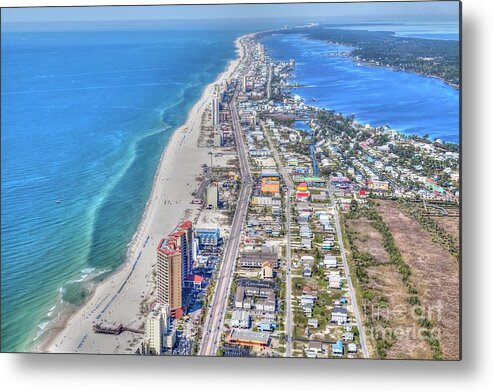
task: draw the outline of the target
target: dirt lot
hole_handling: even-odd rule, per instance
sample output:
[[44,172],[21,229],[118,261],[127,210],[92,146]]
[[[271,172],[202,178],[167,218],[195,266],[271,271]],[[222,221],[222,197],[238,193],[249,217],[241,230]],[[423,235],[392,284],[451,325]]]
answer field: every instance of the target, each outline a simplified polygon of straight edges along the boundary
[[364,218],[347,220],[347,225],[350,230],[355,233],[354,243],[360,252],[366,252],[370,254],[379,262],[389,262],[389,257],[384,248],[382,236],[377,230],[373,228],[368,220]]
[[387,359],[432,359],[432,353],[427,341],[419,337],[419,326],[416,321],[412,316],[412,309],[407,300],[408,296],[406,288],[402,282],[401,275],[394,265],[382,265],[366,268],[371,282],[368,284],[376,291],[384,295],[388,300],[388,307],[376,310],[381,316],[389,320],[390,324],[390,330],[396,333],[396,339],[391,348],[387,350]]
[[[390,321],[389,331],[397,331],[398,334],[391,348],[387,350],[387,358],[392,359],[428,359],[432,357],[432,353],[427,342],[418,336],[419,326],[411,316],[412,309],[410,309],[407,301],[408,295],[407,290],[402,281],[401,275],[394,265],[381,265],[366,268],[369,278],[369,288],[389,299],[388,308],[373,309],[373,314],[378,313]],[[366,218],[347,220],[347,227],[354,233],[354,243],[360,251],[369,252],[378,262],[385,263],[389,261],[389,256],[384,248],[382,236],[370,223]]]
[[448,252],[432,241],[431,235],[420,226],[414,219],[410,218],[403,213],[396,202],[390,201],[379,201],[378,209],[383,219],[391,231],[397,246],[401,252],[406,263],[410,266],[413,276],[413,281],[419,292],[419,297],[426,313],[441,333],[439,338],[445,359],[458,359],[459,355],[459,266],[457,262]]
[[459,247],[459,232],[460,228],[459,223],[459,217],[449,217],[445,216],[443,217],[436,217],[434,218],[435,220],[439,225],[441,227],[448,233],[453,236],[455,245]]

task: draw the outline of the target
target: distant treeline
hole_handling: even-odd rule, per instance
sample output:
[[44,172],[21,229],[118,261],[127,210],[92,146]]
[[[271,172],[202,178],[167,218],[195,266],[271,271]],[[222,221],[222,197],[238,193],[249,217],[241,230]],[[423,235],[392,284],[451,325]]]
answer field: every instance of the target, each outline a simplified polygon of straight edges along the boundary
[[393,32],[357,30],[332,29],[326,27],[318,26],[316,27],[304,27],[275,31],[281,34],[305,34],[310,38],[350,46],[354,48],[351,54],[358,61],[367,62],[396,69],[414,72],[428,76],[437,77],[455,87],[459,87],[460,80],[459,71],[459,42],[450,40],[437,40],[417,38],[412,38],[395,36]]

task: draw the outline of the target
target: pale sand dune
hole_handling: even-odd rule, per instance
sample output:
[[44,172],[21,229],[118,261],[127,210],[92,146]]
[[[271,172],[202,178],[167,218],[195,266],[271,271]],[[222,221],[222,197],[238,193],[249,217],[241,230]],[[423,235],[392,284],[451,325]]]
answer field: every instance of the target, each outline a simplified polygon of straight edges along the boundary
[[[99,335],[92,332],[93,324],[101,313],[99,320],[107,320],[135,328],[140,328],[144,319],[139,320],[141,300],[150,295],[153,288],[152,281],[153,266],[156,262],[156,247],[160,239],[170,233],[180,222],[187,210],[191,211],[193,218],[198,214],[198,206],[190,204],[192,198],[191,193],[198,185],[195,179],[202,171],[201,165],[209,162],[209,149],[197,147],[203,113],[210,101],[216,84],[221,83],[231,77],[244,53],[238,39],[236,43],[239,54],[238,58],[230,62],[225,72],[219,75],[217,80],[206,87],[201,98],[192,108],[184,125],[177,129],[172,136],[161,158],[148,204],[139,227],[129,248],[127,260],[121,268],[96,287],[90,300],[69,318],[62,330],[41,346],[40,351],[74,353],[127,353],[128,341],[135,337],[126,331],[119,336]],[[138,261],[132,273],[133,265],[138,257]],[[165,200],[171,203],[164,204]]]

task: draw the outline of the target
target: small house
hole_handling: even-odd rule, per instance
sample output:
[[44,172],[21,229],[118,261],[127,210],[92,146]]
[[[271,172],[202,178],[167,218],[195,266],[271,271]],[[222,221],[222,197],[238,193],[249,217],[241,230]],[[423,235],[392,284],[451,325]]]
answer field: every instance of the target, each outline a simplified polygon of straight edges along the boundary
[[356,344],[352,343],[350,343],[350,345],[349,343],[347,347],[348,353],[349,354],[353,354],[357,353],[357,348]]
[[338,307],[335,307],[331,313],[331,321],[332,323],[336,323],[340,325],[346,323],[348,320],[347,308]]
[[345,342],[350,342],[354,341],[354,334],[351,332],[344,332],[342,335],[342,340]]
[[344,353],[344,349],[343,342],[340,340],[339,340],[334,344],[332,344],[332,352],[333,356],[342,356]]
[[310,318],[307,323],[308,327],[317,328],[318,328],[318,320],[314,318]]

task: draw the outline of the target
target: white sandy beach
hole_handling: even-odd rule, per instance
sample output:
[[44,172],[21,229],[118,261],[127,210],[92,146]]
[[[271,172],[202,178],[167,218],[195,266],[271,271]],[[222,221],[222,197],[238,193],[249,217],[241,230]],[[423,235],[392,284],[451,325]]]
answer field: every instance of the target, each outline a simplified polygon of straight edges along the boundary
[[155,177],[152,192],[137,232],[129,248],[127,260],[121,268],[96,287],[89,301],[68,319],[64,328],[41,346],[40,351],[71,353],[130,353],[134,351],[126,351],[131,341],[139,335],[125,332],[118,336],[94,334],[92,330],[93,324],[97,321],[109,321],[122,324],[131,328],[139,329],[144,321],[140,311],[140,306],[143,299],[150,296],[153,289],[152,277],[153,267],[156,262],[156,247],[160,239],[170,233],[181,221],[184,217],[192,219],[198,215],[199,206],[190,203],[192,199],[191,193],[199,187],[196,177],[202,173],[202,164],[208,164],[210,160],[209,152],[211,148],[201,148],[197,146],[204,111],[209,104],[216,84],[220,84],[230,78],[243,56],[243,51],[238,39],[236,43],[240,56],[230,62],[225,72],[219,75],[216,81],[206,87],[201,97],[189,112],[186,122],[174,132],[162,156]]

